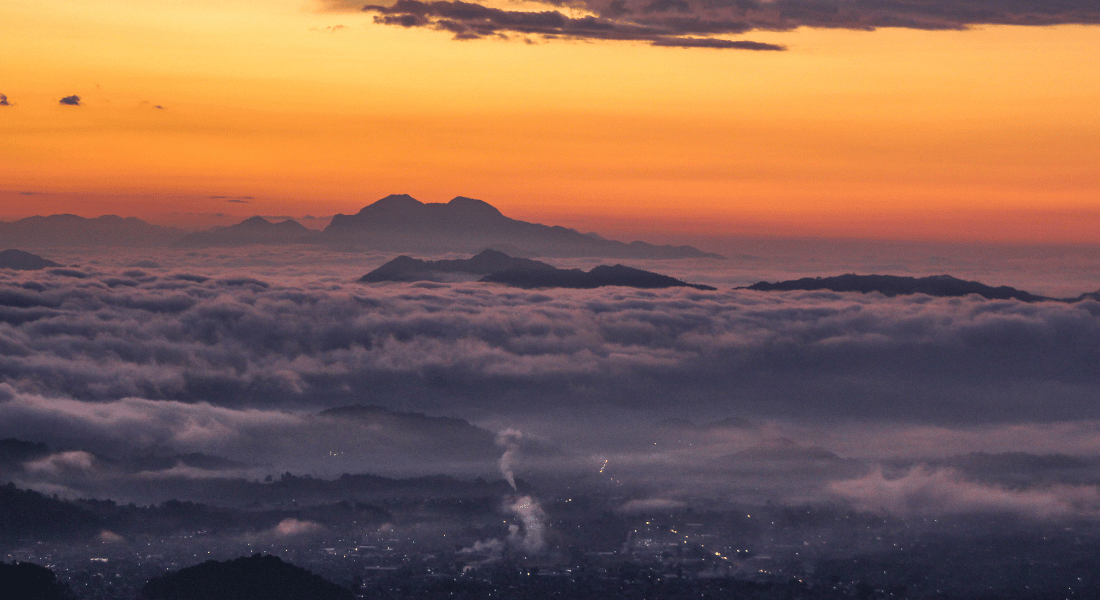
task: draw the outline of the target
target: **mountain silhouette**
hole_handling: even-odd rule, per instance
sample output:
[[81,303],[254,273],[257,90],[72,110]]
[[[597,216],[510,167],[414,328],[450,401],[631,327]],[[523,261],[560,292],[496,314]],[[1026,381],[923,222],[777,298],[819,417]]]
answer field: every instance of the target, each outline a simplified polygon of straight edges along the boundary
[[133,217],[123,217],[108,215],[90,219],[70,214],[59,214],[47,216],[34,216],[11,222],[0,222],[0,246],[39,247],[147,247],[166,246],[185,234],[182,230],[154,225]]
[[585,234],[569,228],[529,223],[504,216],[498,209],[483,201],[459,196],[446,203],[423,203],[407,195],[391,195],[365,207],[353,215],[335,214],[329,225],[317,239],[323,243],[383,250],[425,252],[474,252],[487,247],[516,254],[565,257],[588,256],[620,258],[722,258],[689,246],[661,246],[640,242],[624,243]]
[[227,247],[257,244],[286,244],[302,242],[318,232],[309,229],[291,218],[277,223],[272,222],[259,216],[254,216],[239,223],[225,227],[219,227],[187,235],[171,244],[176,247]]
[[328,581],[302,568],[285,562],[273,555],[256,555],[223,562],[211,560],[170,574],[151,579],[142,589],[139,598],[143,600],[353,600],[354,594],[349,590]]
[[19,270],[38,270],[50,267],[61,267],[61,264],[54,262],[37,255],[23,251],[14,249],[0,251],[0,268]]
[[445,281],[455,274],[484,275],[479,281],[528,288],[556,287],[561,288],[593,288],[605,286],[622,286],[640,288],[690,287],[702,290],[716,290],[712,287],[686,283],[675,278],[621,265],[595,267],[587,272],[577,269],[560,269],[540,261],[513,257],[495,250],[485,250],[469,259],[423,260],[401,255],[360,278],[360,282],[369,283],[387,281]]
[[406,255],[399,256],[361,277],[359,281],[368,283],[387,281],[438,281],[448,279],[447,274],[485,275],[510,269],[545,270],[555,270],[553,266],[536,260],[513,257],[495,250],[485,250],[468,259],[423,260],[410,257]]
[[678,287],[688,287],[700,290],[716,290],[711,286],[687,283],[672,277],[617,264],[613,266],[600,265],[586,272],[579,269],[529,269],[515,268],[486,275],[480,281],[526,288],[569,288],[588,289],[606,286],[619,286],[650,289]]
[[840,292],[878,292],[888,296],[919,294],[942,297],[960,297],[972,294],[995,300],[1014,299],[1026,302],[1034,302],[1055,299],[1033,294],[1007,286],[992,287],[979,282],[963,280],[947,275],[919,277],[884,275],[864,275],[846,274],[841,276],[806,278],[769,283],[763,281],[740,289],[747,289],[759,291],[803,291],[826,290]]

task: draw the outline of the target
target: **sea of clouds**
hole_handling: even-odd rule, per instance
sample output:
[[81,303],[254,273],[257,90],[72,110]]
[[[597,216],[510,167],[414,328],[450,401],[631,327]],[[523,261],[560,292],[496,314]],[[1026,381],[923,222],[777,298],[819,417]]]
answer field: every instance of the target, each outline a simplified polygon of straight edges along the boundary
[[[225,254],[173,253],[152,257],[123,254],[68,260],[66,269],[0,274],[0,437],[48,443],[53,453],[21,467],[19,483],[47,490],[109,494],[114,480],[259,476],[287,469],[324,476],[351,473],[493,475],[502,450],[492,439],[512,427],[525,442],[508,448],[516,476],[599,474],[633,488],[636,502],[679,503],[700,497],[753,500],[840,501],[889,512],[1002,509],[1041,516],[1095,512],[1100,434],[1100,302],[1042,303],[808,292],[770,293],[722,288],[715,292],[677,289],[520,290],[481,283],[358,284],[355,279],[389,257],[318,252],[237,252]],[[323,410],[353,403],[464,420],[476,426],[428,436],[408,428],[322,415]],[[231,466],[177,466],[141,471],[124,460],[151,451],[225,457]],[[727,278],[730,263],[698,261],[666,273],[687,278],[711,270],[710,283]],[[1078,458],[1082,464],[1053,473],[1024,459],[1054,454]],[[950,461],[972,453],[1003,456],[994,466]]]

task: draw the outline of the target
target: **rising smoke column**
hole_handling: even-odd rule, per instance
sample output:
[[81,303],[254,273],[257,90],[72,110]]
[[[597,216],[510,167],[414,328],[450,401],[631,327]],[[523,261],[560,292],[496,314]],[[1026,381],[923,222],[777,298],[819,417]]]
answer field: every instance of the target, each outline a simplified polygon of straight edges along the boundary
[[[545,550],[545,512],[537,500],[532,495],[512,496],[505,504],[506,511],[517,516],[522,526],[514,524],[510,525],[507,545],[528,554],[534,554]],[[518,491],[515,481],[514,470],[514,462],[524,435],[518,430],[509,428],[498,433],[497,444],[505,448],[500,460],[500,471],[514,491]],[[504,542],[495,539],[476,543],[473,547],[462,549],[460,553],[484,552],[490,554],[490,561],[498,559],[503,550]]]
[[523,496],[514,498],[512,503],[506,506],[507,510],[518,516],[523,524],[522,534],[519,527],[515,525],[510,526],[509,544],[521,548],[527,553],[532,554],[540,552],[545,548],[544,527],[545,513],[538,502],[532,496]]
[[517,491],[513,469],[513,463],[516,452],[519,450],[519,443],[523,438],[523,434],[518,430],[509,428],[499,432],[497,440],[497,444],[504,447],[505,450],[500,460],[500,468],[502,475],[508,482],[514,491]]

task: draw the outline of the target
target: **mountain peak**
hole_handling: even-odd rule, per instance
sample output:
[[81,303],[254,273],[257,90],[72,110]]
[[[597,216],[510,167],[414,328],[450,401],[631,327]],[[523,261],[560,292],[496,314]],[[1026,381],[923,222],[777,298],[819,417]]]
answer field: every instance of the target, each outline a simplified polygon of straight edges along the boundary
[[360,214],[382,210],[386,211],[409,210],[407,209],[423,206],[423,203],[407,194],[391,194],[365,207],[359,211]]
[[238,226],[249,227],[264,227],[272,225],[272,223],[266,219],[260,216],[253,216],[239,223]]
[[281,228],[285,230],[292,231],[309,232],[309,229],[300,223],[293,219],[286,219],[286,220],[273,224],[277,228]]
[[49,267],[58,267],[63,266],[40,256],[16,249],[9,249],[0,252],[0,268],[19,270],[37,270]]
[[352,215],[336,214],[317,240],[324,243],[369,247],[400,252],[464,252],[481,250],[488,246],[520,254],[550,256],[602,256],[626,258],[722,258],[690,247],[657,246],[640,242],[626,243],[588,236],[570,228],[526,222],[507,217],[499,209],[484,201],[459,195],[446,203],[423,203],[405,194],[389,195],[369,205]]
[[496,208],[487,202],[480,200],[461,196],[457,196],[447,203],[447,206],[455,210],[468,214],[489,217],[503,217],[502,213]]

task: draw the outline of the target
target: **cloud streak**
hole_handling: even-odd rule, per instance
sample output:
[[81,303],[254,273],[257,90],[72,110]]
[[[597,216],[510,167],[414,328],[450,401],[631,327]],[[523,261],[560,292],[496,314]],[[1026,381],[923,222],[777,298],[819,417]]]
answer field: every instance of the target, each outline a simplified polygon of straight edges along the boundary
[[767,3],[756,0],[585,0],[575,3],[553,0],[542,3],[544,10],[507,10],[472,2],[401,0],[388,5],[364,4],[350,0],[322,0],[326,9],[340,11],[360,10],[376,13],[375,23],[449,31],[458,40],[489,37],[534,36],[588,40],[623,40],[646,41],[653,45],[692,48],[721,48],[759,50],[784,50],[782,46],[757,42],[727,40],[720,36],[740,35],[752,31],[786,31],[801,27],[871,30],[885,26],[931,30],[960,30],[981,25],[1039,26],[1100,23],[1100,7],[1087,0],[1022,0],[1014,3],[997,0],[872,0],[779,0]]
[[1100,493],[1096,486],[1053,485],[1040,488],[1012,489],[969,481],[952,469],[933,469],[926,466],[917,466],[900,477],[888,478],[879,469],[861,478],[833,483],[828,488],[832,493],[851,502],[859,509],[887,513],[902,516],[971,513],[978,512],[1011,513],[1040,518],[1083,516],[1095,516],[1100,513]]
[[507,10],[459,0],[449,1],[398,0],[392,5],[363,5],[361,11],[376,13],[374,21],[380,24],[407,27],[424,27],[452,33],[457,41],[491,37],[506,38],[511,35],[536,36],[585,40],[615,40],[644,41],[656,46],[777,51],[786,50],[783,46],[757,42],[688,37],[692,35],[739,34],[750,28],[740,22],[721,22],[696,23],[686,19],[634,21],[611,17],[587,15],[577,17],[569,16],[555,8],[541,11]]

